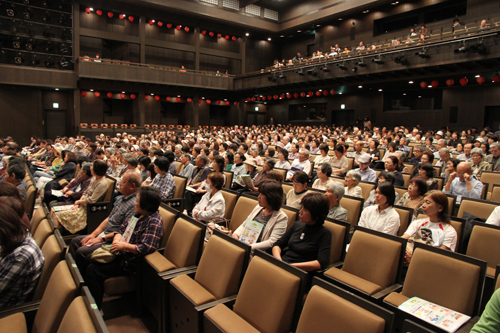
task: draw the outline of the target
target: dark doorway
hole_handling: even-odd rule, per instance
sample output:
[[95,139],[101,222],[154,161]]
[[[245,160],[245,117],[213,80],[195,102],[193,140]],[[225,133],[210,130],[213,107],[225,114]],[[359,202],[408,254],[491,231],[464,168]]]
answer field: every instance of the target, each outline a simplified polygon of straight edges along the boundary
[[227,114],[230,108],[230,106],[228,106],[210,105],[209,125],[212,126],[224,126],[229,125],[226,123],[227,115]]
[[44,122],[45,126],[44,137],[53,139],[58,136],[67,136],[66,110],[44,110]]
[[334,124],[337,126],[354,126],[355,124],[354,110],[344,110],[340,109],[342,110],[332,110],[332,124]]
[[265,125],[266,123],[266,114],[261,112],[247,112],[247,126],[258,125]]
[[489,126],[492,130],[494,132],[498,130],[500,125],[500,106],[486,106],[485,108],[484,123],[484,127]]

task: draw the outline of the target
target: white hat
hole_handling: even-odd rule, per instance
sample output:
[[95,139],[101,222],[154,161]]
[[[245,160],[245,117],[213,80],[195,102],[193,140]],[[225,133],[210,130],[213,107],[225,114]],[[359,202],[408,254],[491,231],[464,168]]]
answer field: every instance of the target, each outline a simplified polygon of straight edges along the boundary
[[442,137],[443,136],[443,132],[442,131],[438,131],[437,133],[436,131],[436,135],[440,135]]

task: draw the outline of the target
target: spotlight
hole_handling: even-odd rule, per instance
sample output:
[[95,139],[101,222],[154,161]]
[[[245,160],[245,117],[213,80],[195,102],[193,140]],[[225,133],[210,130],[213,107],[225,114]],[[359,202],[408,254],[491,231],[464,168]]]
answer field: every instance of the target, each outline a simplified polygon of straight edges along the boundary
[[362,61],[364,60],[361,60],[357,62],[356,61],[355,65],[363,68],[368,66],[367,64]]
[[316,77],[318,74],[317,70],[314,68],[310,69],[307,72],[307,74],[312,76]]
[[51,41],[47,41],[45,47],[45,52],[47,53],[51,53],[53,50],[53,46]]
[[33,15],[31,7],[28,7],[26,11],[24,12],[23,13],[23,17],[25,20],[29,20],[31,19]]
[[36,66],[40,64],[40,60],[36,54],[34,55],[33,56],[30,62],[30,63],[32,66]]
[[43,19],[44,22],[49,23],[50,23],[52,18],[51,19],[51,15],[49,11],[45,11]]
[[409,63],[405,55],[403,54],[400,55],[394,58],[394,62],[398,64],[404,65],[405,66],[409,65]]
[[485,44],[484,46],[482,39],[480,42],[475,44],[470,47],[470,51],[476,53],[480,54],[481,55],[485,55],[487,51]]
[[382,65],[385,64],[385,61],[381,59],[383,58],[379,55],[380,56],[376,56],[378,57],[372,59],[372,62],[378,64],[378,65]]
[[354,66],[351,70],[352,72],[356,73],[358,68],[356,67],[358,66]]
[[286,79],[286,76],[282,73],[284,72],[280,72],[279,77],[277,78],[282,79]]
[[303,70],[303,68],[300,68],[296,73],[300,75],[300,76],[304,76],[305,74]]
[[429,59],[430,57],[427,52],[427,48],[423,48],[422,51],[414,53],[416,54],[414,55],[416,55],[424,59]]
[[68,60],[64,57],[62,57],[59,62],[59,64],[58,62],[59,68],[63,69],[67,69],[69,68],[69,64]]
[[55,63],[52,56],[49,56],[45,62],[46,67],[49,68],[54,67]]
[[456,49],[454,49],[454,54],[466,53],[467,52],[471,49],[470,48],[466,46],[465,41],[462,41],[462,46]]
[[26,46],[26,50],[31,51],[33,50],[33,43],[34,45],[33,39],[30,38],[26,43],[25,48]]
[[16,65],[20,65],[24,62],[24,58],[23,58],[21,53],[19,53],[21,52],[17,53],[14,59]]
[[342,64],[337,64],[337,67],[341,69],[342,70],[347,70],[348,68],[346,67],[344,62],[340,63]]
[[20,49],[21,46],[20,37],[15,37],[14,41],[13,42],[13,48],[18,49]]
[[69,53],[69,49],[65,43],[61,43],[60,46],[60,53],[64,55],[68,55]]
[[323,68],[320,69],[324,72],[330,72],[330,70],[327,66],[326,63]]

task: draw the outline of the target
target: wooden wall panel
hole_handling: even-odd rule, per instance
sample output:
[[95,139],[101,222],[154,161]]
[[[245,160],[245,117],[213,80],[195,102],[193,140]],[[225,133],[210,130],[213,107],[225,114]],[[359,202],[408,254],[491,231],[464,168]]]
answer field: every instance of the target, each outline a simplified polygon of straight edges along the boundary
[[221,74],[226,70],[228,70],[230,74],[234,74],[236,75],[241,74],[241,60],[225,58],[203,54],[200,54],[200,71],[208,71],[215,72],[219,70]]
[[108,11],[103,10],[103,15],[99,16],[93,13],[88,14],[82,9],[79,14],[80,16],[80,27],[85,28],[128,35],[135,36],[139,36],[139,17],[134,17],[134,22],[130,22],[127,17],[123,20],[119,19],[118,15],[115,11],[113,18],[109,18],[107,15]]
[[156,25],[151,26],[148,24],[145,26],[146,38],[148,38],[170,42],[172,42],[189,45],[194,45],[194,32],[193,34],[194,29],[190,30],[188,33],[183,30],[178,30],[173,27],[170,29],[166,28],[166,24],[163,25],[163,27],[159,27]]
[[[232,39],[226,40],[224,34],[222,38],[217,38],[216,36],[212,37],[208,35],[202,35],[200,32],[200,47],[217,50],[225,51],[230,52],[239,53],[240,49],[240,45],[241,39],[237,39],[236,41],[232,41]],[[229,35],[231,39],[233,35]]]
[[146,46],[146,63],[155,64],[180,68],[181,66],[185,66],[186,69],[194,69],[194,53],[170,49],[158,48],[159,47]]
[[273,64],[273,60],[280,58],[280,49],[274,44],[270,42],[261,40],[259,41],[249,40],[246,45],[246,57],[245,70],[247,73],[250,72],[257,71]]

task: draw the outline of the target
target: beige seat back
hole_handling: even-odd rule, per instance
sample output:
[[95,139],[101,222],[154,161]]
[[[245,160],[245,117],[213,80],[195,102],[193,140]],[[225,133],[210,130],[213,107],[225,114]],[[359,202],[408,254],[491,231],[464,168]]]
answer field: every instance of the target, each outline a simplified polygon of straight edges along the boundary
[[176,173],[177,175],[180,174],[181,171],[183,170],[184,166],[180,161],[174,161],[174,162],[176,166]]
[[384,289],[394,284],[396,280],[401,253],[401,243],[365,232],[359,231],[354,232],[344,263],[342,270],[375,284]]
[[42,248],[47,238],[52,234],[53,234],[53,230],[48,220],[49,219],[44,218],[40,223],[38,227],[33,235],[33,238],[39,247]]
[[229,189],[231,188],[231,186],[233,179],[234,173],[230,171],[223,171],[223,172],[226,177],[226,181],[224,185],[224,188]]
[[229,229],[234,232],[247,218],[252,211],[258,203],[255,199],[243,196],[240,196],[237,201],[231,218]]
[[483,171],[479,180],[482,182],[490,184],[490,187],[488,191],[491,192],[494,184],[500,184],[500,173],[489,171]]
[[102,200],[102,201],[107,202],[112,200],[114,192],[116,184],[116,180],[115,179],[110,177],[106,177],[106,180],[108,184],[108,187],[106,192]]
[[402,173],[402,175],[404,182],[403,187],[409,188],[408,187],[410,182],[411,176],[411,174],[407,173]]
[[405,167],[409,170],[407,170],[409,174],[412,174],[414,170],[415,166],[414,164],[407,163],[403,163],[404,167]]
[[78,331],[83,332],[98,332],[97,331],[90,316],[82,296],[80,296],[72,301],[62,320],[57,332],[60,333],[70,332],[75,330],[75,328],[78,328]]
[[376,185],[373,183],[363,182],[359,182],[358,186],[359,185],[361,187],[362,191],[362,197],[365,201],[367,200],[369,196],[371,191],[375,189]]
[[364,200],[359,200],[359,199],[346,196],[344,196],[341,200],[340,205],[348,211],[347,217],[347,221],[350,223],[352,227],[356,226],[358,223],[361,212],[363,205]]
[[416,296],[470,316],[473,316],[474,305],[476,297],[477,287],[480,277],[480,267],[473,264],[437,253],[416,248],[413,253],[411,261],[401,294],[410,298]]
[[237,293],[241,280],[247,252],[243,248],[231,243],[216,235],[213,235],[208,242],[204,250],[197,268],[196,274],[194,279],[217,299],[220,299]]
[[500,203],[500,186],[494,186],[491,192],[490,199],[488,199],[494,202]]
[[232,215],[237,201],[239,196],[238,194],[233,192],[222,190],[221,193],[223,195],[225,202],[225,213],[224,218],[229,219],[230,219]]
[[386,323],[384,319],[341,297],[318,286],[313,286],[308,295],[300,317],[296,333],[325,332],[329,328],[335,327],[335,333],[351,333],[355,332],[372,333],[383,333],[386,325]]
[[491,213],[498,205],[495,203],[479,200],[470,200],[467,198],[463,198],[461,202],[457,217],[462,218],[465,211],[471,214],[482,218],[487,219]]
[[201,237],[204,237],[201,228],[183,218],[178,218],[174,225],[169,238],[166,244],[164,255],[168,260],[178,268],[194,265],[196,264],[201,242]]
[[33,332],[56,332],[61,322],[66,311],[77,294],[77,288],[70,271],[65,261],[60,261],[53,270],[51,276],[37,312],[33,325]]
[[288,219],[287,225],[287,229],[296,221],[298,216],[298,212],[297,210],[290,207],[284,206],[280,209],[287,215]]
[[53,271],[56,266],[61,260],[63,255],[62,250],[57,240],[55,235],[50,235],[47,239],[41,249],[45,259],[44,266],[33,297],[33,300],[40,300],[42,297],[49,281],[49,279]]
[[466,254],[468,256],[483,260],[488,263],[487,275],[494,277],[496,266],[500,264],[500,228],[496,228],[478,225],[474,225],[471,234]]
[[341,224],[337,222],[325,221],[324,226],[330,231],[332,235],[332,239],[330,253],[330,259],[329,264],[333,264],[342,260],[343,254],[345,251],[345,237],[349,234],[350,226]]
[[413,218],[413,209],[397,206],[394,206],[394,208],[397,212],[399,214],[400,220],[400,226],[399,230],[397,234],[398,236],[402,236],[407,229]]
[[186,186],[187,180],[185,177],[175,176],[174,175],[175,187],[176,185],[175,191],[173,197],[175,199],[182,199],[184,195],[184,193]]
[[402,187],[397,187],[395,186],[394,188],[396,193],[398,193],[400,199],[408,190],[409,189]]
[[341,178],[334,177],[330,177],[331,180],[341,182],[345,187],[345,180]]
[[160,248],[164,248],[166,245],[169,238],[177,216],[177,214],[161,206],[159,208],[159,212],[162,218],[163,222],[163,228],[164,230],[162,239],[160,244]]
[[288,184],[284,183],[283,185],[282,183],[282,186],[285,196],[287,195],[289,191],[293,190],[293,185]]
[[235,303],[233,309],[234,312],[254,327],[257,331],[264,332],[290,332],[291,328],[296,301],[300,286],[300,277],[288,272],[257,256],[254,256],[247,269]]
[[284,180],[285,180],[287,172],[287,170],[285,169],[278,168],[274,168],[273,170],[278,172],[282,175],[283,179]]
[[31,218],[30,223],[31,227],[30,231],[33,235],[36,231],[36,230],[43,219],[45,219],[47,215],[43,207],[40,207],[35,210],[34,211],[33,215]]
[[33,213],[36,197],[36,190],[37,190],[35,186],[29,186],[31,187],[27,188],[27,196],[24,205],[25,211],[29,218],[30,217],[31,217]]

